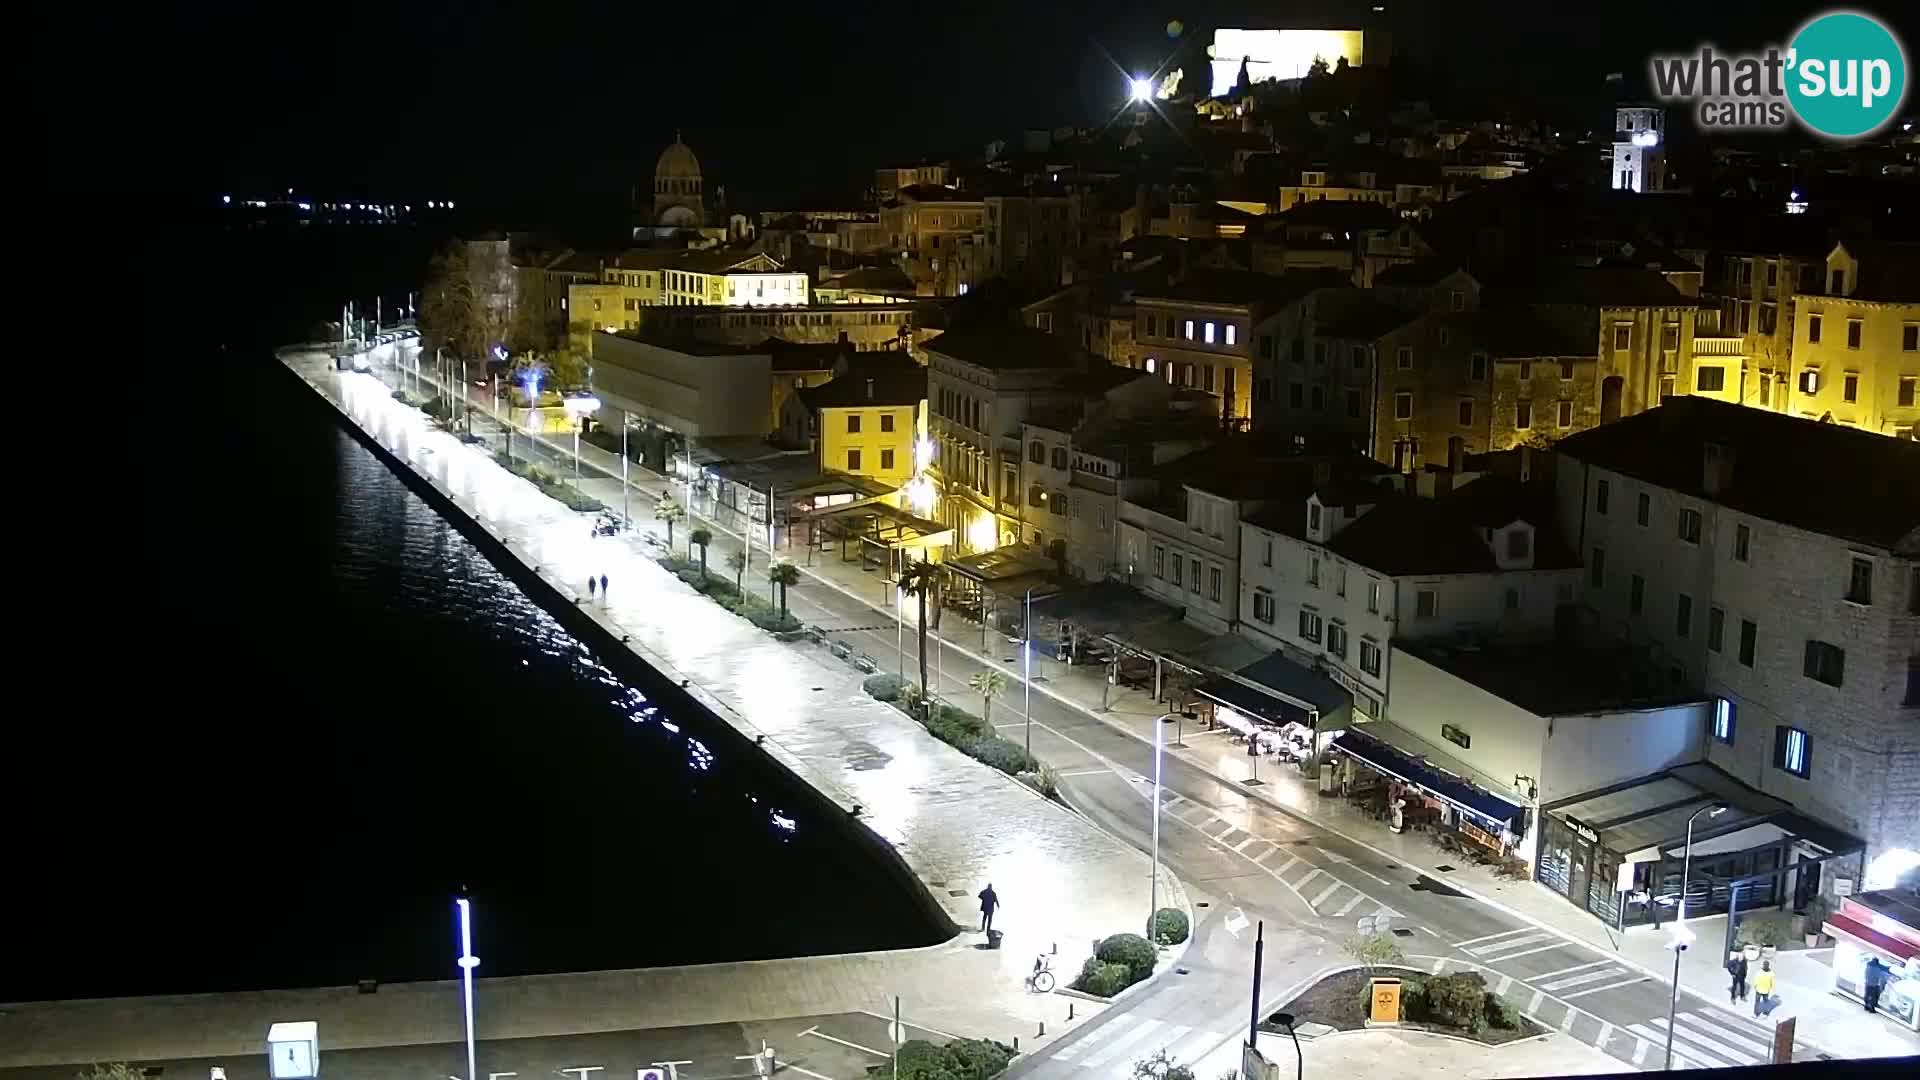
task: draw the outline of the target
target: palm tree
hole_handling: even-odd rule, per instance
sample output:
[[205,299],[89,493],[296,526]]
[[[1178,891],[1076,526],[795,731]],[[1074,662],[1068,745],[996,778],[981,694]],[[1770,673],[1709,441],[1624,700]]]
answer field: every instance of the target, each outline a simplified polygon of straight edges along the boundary
[[729,568],[735,572],[736,578],[736,593],[744,594],[743,575],[748,563],[748,557],[744,550],[736,550],[728,554],[726,561]]
[[787,615],[788,588],[798,582],[800,576],[799,567],[787,559],[779,559],[770,565],[768,571],[769,582],[778,586],[781,615],[784,619]]
[[672,496],[664,496],[656,503],[654,517],[665,522],[667,527],[667,546],[670,552],[673,542],[673,531],[675,522],[685,516],[685,511]]
[[968,686],[983,698],[983,722],[990,726],[991,707],[993,699],[1005,690],[1007,685],[1005,677],[997,671],[980,671],[969,677]]
[[707,580],[708,545],[712,542],[712,533],[704,527],[696,527],[689,532],[689,544],[699,548],[700,554],[701,579],[703,583]]
[[896,585],[903,593],[916,596],[918,600],[918,656],[921,679],[920,684],[924,691],[931,692],[927,655],[928,595],[938,587],[938,567],[923,558],[918,561],[908,561],[903,568]]

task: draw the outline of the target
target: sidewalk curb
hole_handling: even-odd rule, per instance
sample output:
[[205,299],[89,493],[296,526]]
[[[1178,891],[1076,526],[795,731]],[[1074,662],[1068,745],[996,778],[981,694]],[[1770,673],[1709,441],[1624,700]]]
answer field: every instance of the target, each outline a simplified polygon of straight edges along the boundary
[[[1394,1030],[1452,1040],[1484,1050],[1497,1052],[1510,1047],[1543,1040],[1566,1032],[1548,1029],[1536,1034],[1498,1044],[1492,1044],[1461,1036],[1417,1028],[1393,1027],[1340,1029],[1315,1037],[1311,1041],[1330,1039],[1338,1035],[1361,1034]],[[1261,1007],[1262,1017],[1284,1006],[1321,981],[1344,972],[1364,970],[1365,964],[1342,964],[1328,967],[1294,985],[1276,1001],[1269,1003],[1263,1000]],[[1547,1026],[1529,1016],[1529,1021],[1543,1028]],[[1565,1001],[1547,995],[1550,999],[1566,1005]],[[1419,957],[1410,954],[1405,958],[1410,961]],[[1455,963],[1451,958],[1432,957]],[[1607,1053],[1598,1047],[1591,1047],[1600,1053]],[[1476,963],[1467,966],[1480,968]]]

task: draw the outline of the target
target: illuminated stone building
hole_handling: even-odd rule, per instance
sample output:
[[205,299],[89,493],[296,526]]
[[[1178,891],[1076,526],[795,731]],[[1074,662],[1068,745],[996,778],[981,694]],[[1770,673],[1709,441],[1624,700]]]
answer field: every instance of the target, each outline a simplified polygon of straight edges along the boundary
[[1837,244],[1827,256],[1817,287],[1797,297],[1792,343],[1791,414],[1912,440],[1920,429],[1920,249],[1869,251],[1858,257],[1846,244]]
[[705,225],[707,217],[703,176],[698,158],[676,133],[676,140],[663,151],[657,162],[654,176],[652,213],[653,225],[665,229],[695,229]]
[[1664,110],[1658,106],[1624,106],[1616,109],[1616,131],[1612,152],[1611,189],[1644,193],[1664,191],[1666,175],[1664,132]]

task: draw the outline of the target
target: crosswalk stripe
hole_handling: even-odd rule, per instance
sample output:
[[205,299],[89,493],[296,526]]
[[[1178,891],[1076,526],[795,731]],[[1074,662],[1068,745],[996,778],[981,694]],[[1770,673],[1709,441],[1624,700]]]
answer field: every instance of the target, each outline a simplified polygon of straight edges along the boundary
[[1569,1005],[1559,1027],[1562,1032],[1570,1032],[1574,1022],[1578,1014],[1576,1010]]
[[1753,1038],[1743,1033],[1734,1024],[1721,1024],[1718,1017],[1711,1017],[1703,1013],[1680,1013],[1677,1018],[1683,1034],[1689,1030],[1698,1030],[1714,1038],[1725,1039],[1730,1048],[1770,1061],[1772,1047],[1770,1042]]
[[1322,905],[1343,886],[1341,882],[1335,881],[1311,899],[1311,905],[1317,909]]
[[1183,1043],[1170,1043],[1167,1048],[1170,1059],[1183,1064],[1191,1065],[1230,1037],[1205,1029],[1193,1030]]
[[1495,993],[1499,995],[1504,996],[1512,984],[1513,980],[1510,976],[1502,974],[1497,984]]
[[1283,876],[1293,868],[1301,863],[1301,859],[1297,856],[1290,856],[1285,863],[1276,868],[1270,867],[1268,869],[1277,876]]
[[1594,982],[1618,977],[1623,972],[1611,967],[1601,970],[1588,972],[1551,981],[1536,981],[1536,985],[1545,990],[1555,992]]
[[1537,1015],[1544,997],[1543,993],[1536,989],[1532,995],[1526,1013]]
[[1541,981],[1542,986],[1547,984],[1542,980],[1548,980],[1612,963],[1614,961],[1603,959],[1569,967],[1556,971],[1545,973],[1539,976],[1535,977],[1536,981]]
[[1365,895],[1356,892],[1354,896],[1347,901],[1341,908],[1334,912],[1334,917],[1342,917],[1348,915],[1354,908],[1367,899]]
[[1530,933],[1535,932],[1530,928],[1523,927],[1454,943],[1454,947],[1463,948],[1484,942],[1517,934]]
[[1631,976],[1617,981],[1586,989],[1564,994],[1563,997],[1570,1000],[1591,994],[1603,992],[1641,982],[1650,981],[1644,976]]
[[1594,1043],[1597,1048],[1605,1051],[1607,1044],[1616,1030],[1611,1023],[1603,1021]]
[[1733,1014],[1697,1010],[1693,1012],[1681,1012],[1682,1017],[1692,1016],[1709,1017],[1724,1030],[1730,1034],[1735,1034],[1750,1040],[1762,1053],[1770,1056],[1774,1036],[1772,1030],[1761,1026],[1757,1023],[1744,1020]]
[[1491,961],[1498,961],[1502,962],[1567,947],[1565,942],[1556,941],[1551,943],[1524,950],[1501,953],[1495,956],[1487,958]]
[[1149,1018],[1140,1018],[1133,1027],[1113,1041],[1104,1045],[1099,1051],[1081,1063],[1081,1067],[1090,1068],[1097,1067],[1125,1051],[1128,1046],[1148,1036],[1161,1025],[1160,1021]]
[[1325,872],[1319,868],[1316,867],[1311,869],[1309,873],[1303,876],[1299,881],[1290,883],[1294,889],[1298,890],[1304,888],[1308,882],[1312,880],[1316,877],[1324,875]]
[[1637,1038],[1632,1056],[1632,1064],[1638,1067],[1643,1065],[1650,1046],[1649,1042],[1644,1039]]
[[1243,853],[1248,846],[1255,843],[1269,843],[1257,837],[1249,836],[1246,840],[1234,846],[1233,850],[1237,853]]
[[1240,832],[1230,824],[1226,831],[1222,833],[1215,839],[1224,846],[1233,847],[1240,842],[1231,838],[1238,835],[1243,839],[1252,839],[1248,835]]
[[1481,956],[1489,956],[1550,940],[1557,941],[1554,935],[1543,932],[1533,931],[1518,937],[1510,938],[1493,943],[1465,949],[1470,955]]
[[[1728,1065],[1754,1064],[1745,1053],[1714,1038],[1685,1025],[1677,1025],[1674,1032],[1676,1043],[1681,1045],[1692,1044],[1698,1047],[1695,1054],[1724,1059]],[[1666,1018],[1656,1017],[1649,1022],[1664,1036],[1667,1029]]]
[[1079,1039],[1051,1055],[1054,1060],[1069,1061],[1081,1051],[1097,1044],[1097,1037],[1089,1036]]
[[[1702,1051],[1696,1049],[1675,1039],[1674,1056],[1677,1061],[1699,1067],[1722,1067],[1723,1063]],[[1642,1037],[1652,1044],[1652,1051],[1664,1060],[1666,1038],[1664,1030],[1657,1030],[1645,1024],[1637,1023],[1629,1026],[1629,1030]]]

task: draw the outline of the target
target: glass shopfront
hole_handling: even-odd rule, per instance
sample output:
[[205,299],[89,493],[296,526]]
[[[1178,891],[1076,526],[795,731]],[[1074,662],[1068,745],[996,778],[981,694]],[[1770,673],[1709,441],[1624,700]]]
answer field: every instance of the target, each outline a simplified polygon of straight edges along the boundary
[[1834,989],[1857,1001],[1864,1001],[1867,961],[1876,957],[1891,970],[1878,1002],[1878,1011],[1911,1029],[1920,1030],[1920,962],[1903,960],[1891,954],[1865,948],[1847,936],[1836,936],[1833,963]]

